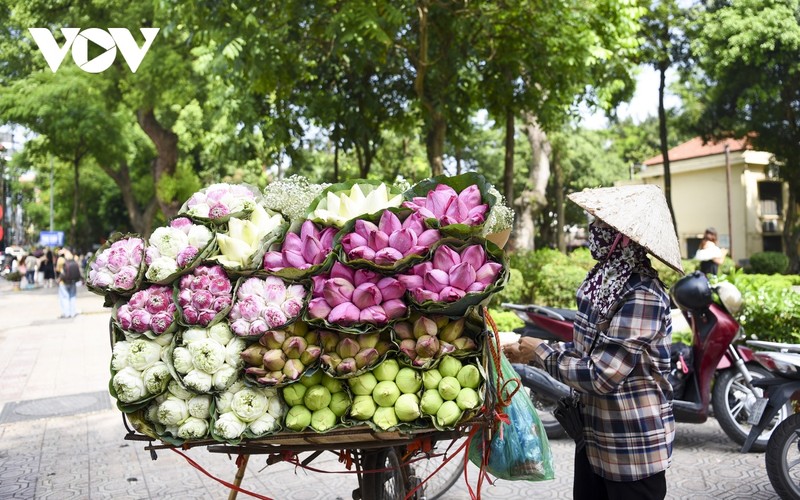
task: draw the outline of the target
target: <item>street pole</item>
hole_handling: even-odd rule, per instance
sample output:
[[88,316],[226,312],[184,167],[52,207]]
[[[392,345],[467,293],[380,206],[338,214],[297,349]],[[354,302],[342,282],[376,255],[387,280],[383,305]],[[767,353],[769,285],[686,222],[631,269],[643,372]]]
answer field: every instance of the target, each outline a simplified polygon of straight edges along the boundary
[[724,149],[725,157],[726,175],[727,197],[727,216],[729,240],[729,255],[731,259],[734,259],[733,249],[732,218],[732,198],[731,194],[732,190],[731,185],[731,169],[729,151],[729,145],[725,143]]
[[0,189],[0,196],[2,196],[2,203],[0,212],[2,215],[0,218],[0,228],[2,228],[3,237],[0,241],[0,250],[5,251],[6,246],[6,242],[9,237],[6,225],[7,210],[6,203],[6,192],[5,169],[5,158],[0,156],[0,183],[2,183],[2,187]]
[[52,232],[54,229],[54,172],[53,159],[50,155],[50,193],[49,216],[50,214],[49,223],[49,230]]

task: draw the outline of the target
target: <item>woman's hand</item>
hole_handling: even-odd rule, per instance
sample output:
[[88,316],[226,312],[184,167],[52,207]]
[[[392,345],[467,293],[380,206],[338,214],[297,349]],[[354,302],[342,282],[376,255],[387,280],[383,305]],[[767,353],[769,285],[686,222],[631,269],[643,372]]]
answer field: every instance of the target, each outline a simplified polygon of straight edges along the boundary
[[535,350],[538,345],[544,342],[542,339],[531,337],[521,337],[519,343],[506,345],[504,348],[504,353],[510,362],[527,364],[533,360],[535,355]]

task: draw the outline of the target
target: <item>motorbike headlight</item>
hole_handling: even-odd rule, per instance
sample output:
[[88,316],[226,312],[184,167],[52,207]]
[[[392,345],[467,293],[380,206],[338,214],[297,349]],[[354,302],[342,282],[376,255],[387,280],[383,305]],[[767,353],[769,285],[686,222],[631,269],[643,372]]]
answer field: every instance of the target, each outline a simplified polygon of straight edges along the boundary
[[721,302],[729,312],[731,315],[736,316],[741,310],[743,306],[743,298],[741,292],[732,283],[723,281],[716,285],[716,290]]
[[793,353],[767,352],[757,352],[753,354],[757,361],[769,371],[778,373],[784,376],[792,378],[800,378],[800,355]]

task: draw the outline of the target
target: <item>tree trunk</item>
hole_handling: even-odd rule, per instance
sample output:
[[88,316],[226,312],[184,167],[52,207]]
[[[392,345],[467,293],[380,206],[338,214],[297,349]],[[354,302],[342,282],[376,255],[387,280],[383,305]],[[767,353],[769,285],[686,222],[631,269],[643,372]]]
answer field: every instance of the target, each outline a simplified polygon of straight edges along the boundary
[[528,112],[523,112],[523,118],[525,123],[524,130],[532,150],[531,160],[527,185],[523,191],[513,202],[517,216],[515,224],[513,248],[519,250],[534,250],[535,217],[546,205],[546,189],[550,174],[550,165],[549,158],[552,147],[544,131],[539,124],[535,116]]
[[155,117],[154,110],[152,108],[137,111],[137,119],[140,126],[145,133],[155,145],[157,156],[153,164],[153,175],[157,204],[166,218],[171,218],[176,215],[180,207],[180,200],[163,200],[159,195],[159,187],[161,179],[165,176],[171,176],[175,175],[178,159],[178,136],[172,131],[163,127]]
[[70,234],[69,239],[74,251],[76,250],[77,238],[77,228],[81,197],[80,192],[80,173],[79,166],[81,161],[82,155],[76,156],[73,162],[73,204],[70,222]]
[[444,148],[447,126],[446,121],[440,113],[435,113],[432,119],[426,138],[427,154],[428,160],[431,167],[431,172],[434,177],[443,173],[443,164]]
[[151,198],[145,208],[141,209],[134,196],[129,168],[126,162],[121,161],[117,171],[105,165],[100,165],[101,169],[114,181],[119,188],[132,227],[135,232],[146,238],[150,236],[153,222],[158,205],[155,197]]
[[666,117],[664,103],[666,79],[665,75],[669,63],[658,66],[660,79],[658,112],[660,145],[663,161],[664,183],[664,193],[669,211],[672,218],[674,229],[677,236],[678,233],[677,224],[671,198],[671,179],[670,164],[668,150],[668,139]]
[[334,164],[333,179],[333,183],[338,183],[339,175],[339,130],[340,126],[338,118],[335,124],[333,137],[334,141]]
[[789,184],[786,217],[784,224],[783,237],[784,250],[789,260],[789,273],[794,274],[800,273],[800,257],[798,254],[798,245],[800,242],[800,230],[797,226],[798,215],[796,194],[800,188],[800,179],[789,179]]
[[429,0],[423,0],[417,4],[418,22],[418,50],[417,54],[409,53],[409,57],[415,67],[416,73],[414,81],[414,91],[427,116],[425,137],[427,157],[433,176],[443,174],[443,156],[447,125],[446,121],[441,112],[427,95],[426,88],[426,79],[430,63],[429,58]]
[[514,200],[514,147],[515,143],[514,139],[515,131],[515,116],[510,106],[506,111],[505,138],[504,173],[503,180],[504,190],[503,194],[509,203]]
[[557,216],[556,229],[556,244],[559,251],[563,253],[567,252],[566,240],[564,236],[565,216],[564,176],[561,161],[560,152],[557,148],[553,148],[553,167],[555,190],[555,199]]

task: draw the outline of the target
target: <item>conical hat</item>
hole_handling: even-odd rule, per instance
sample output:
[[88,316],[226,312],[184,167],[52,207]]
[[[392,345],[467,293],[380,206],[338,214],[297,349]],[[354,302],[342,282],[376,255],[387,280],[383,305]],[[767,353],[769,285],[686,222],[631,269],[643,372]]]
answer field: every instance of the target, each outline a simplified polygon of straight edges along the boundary
[[644,247],[647,251],[670,267],[683,274],[679,245],[665,197],[657,185],[629,185],[616,187],[588,189],[568,195],[568,198],[592,215]]

